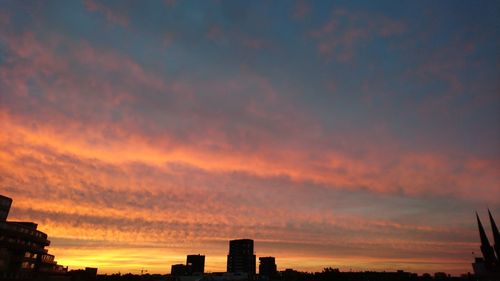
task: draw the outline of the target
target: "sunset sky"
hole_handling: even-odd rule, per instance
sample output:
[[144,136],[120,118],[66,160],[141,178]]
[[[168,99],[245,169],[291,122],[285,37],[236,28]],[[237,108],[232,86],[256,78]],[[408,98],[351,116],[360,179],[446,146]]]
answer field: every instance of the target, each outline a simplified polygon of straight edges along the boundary
[[420,273],[442,271],[457,274],[472,271],[473,252],[479,254],[479,240],[474,214],[477,209],[491,238],[486,208],[500,221],[500,1],[223,1],[99,1],[95,0],[13,1],[0,0],[0,194],[14,198],[9,220],[36,221],[52,242],[49,250],[59,263],[73,268],[98,267],[100,273],[131,272],[169,273],[171,264],[185,262],[186,254],[206,254],[206,271],[225,271],[229,239],[254,238],[256,256],[275,256],[278,268],[316,271],[329,266],[347,270],[406,270]]

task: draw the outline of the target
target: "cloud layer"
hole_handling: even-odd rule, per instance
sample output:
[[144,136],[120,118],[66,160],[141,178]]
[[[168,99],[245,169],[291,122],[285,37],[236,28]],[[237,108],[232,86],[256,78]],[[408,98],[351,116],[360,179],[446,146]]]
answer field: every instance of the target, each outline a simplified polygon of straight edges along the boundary
[[[327,266],[358,269],[469,272],[469,253],[478,248],[472,211],[488,205],[494,212],[500,210],[500,163],[499,98],[495,45],[498,31],[491,29],[492,17],[482,15],[483,9],[458,6],[451,11],[435,6],[418,6],[407,10],[401,7],[398,17],[369,6],[292,3],[285,10],[276,3],[204,3],[197,7],[188,1],[177,3],[152,2],[142,5],[121,2],[77,1],[57,6],[9,2],[0,11],[0,89],[0,192],[15,199],[11,219],[37,221],[53,240],[51,248],[61,263],[74,267],[97,266],[104,272],[131,271],[148,268],[153,272],[168,272],[170,263],[181,262],[187,253],[207,253],[207,267],[212,271],[224,270],[228,239],[243,237],[256,239],[258,255],[276,255],[279,268],[291,267],[315,271]],[[441,20],[431,27],[420,23],[438,13]],[[466,11],[481,19],[471,24],[461,16]]]

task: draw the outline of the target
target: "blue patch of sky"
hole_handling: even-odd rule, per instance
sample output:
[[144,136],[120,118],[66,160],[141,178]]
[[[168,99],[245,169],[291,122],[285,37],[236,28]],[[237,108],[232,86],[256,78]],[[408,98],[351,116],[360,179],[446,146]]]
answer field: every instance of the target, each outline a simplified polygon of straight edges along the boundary
[[[93,47],[117,51],[133,59],[146,68],[164,76],[166,81],[182,78],[188,82],[203,82],[228,79],[241,72],[243,66],[268,79],[282,95],[318,118],[326,129],[331,130],[344,126],[368,128],[379,122],[389,125],[396,137],[410,141],[431,131],[464,146],[486,143],[487,151],[495,146],[482,138],[499,138],[498,130],[490,129],[498,119],[498,101],[464,116],[460,115],[460,108],[465,107],[474,93],[467,92],[456,97],[448,106],[458,111],[451,115],[458,122],[451,126],[448,114],[435,113],[431,122],[421,120],[417,108],[429,99],[447,94],[450,86],[447,81],[434,76],[427,82],[420,81],[418,77],[408,77],[408,73],[425,60],[433,59],[432,55],[446,54],[446,48],[462,48],[453,44],[466,42],[477,43],[477,50],[466,58],[467,64],[482,63],[480,68],[460,69],[455,73],[466,86],[483,76],[491,77],[486,83],[494,83],[498,68],[498,20],[494,20],[499,10],[499,3],[462,1],[421,2],[385,1],[329,1],[311,2],[311,14],[303,21],[292,19],[294,2],[282,1],[265,2],[225,1],[218,3],[207,1],[179,1],[169,8],[162,0],[137,3],[106,2],[114,12],[123,13],[129,18],[129,25],[125,27],[109,22],[102,13],[85,10],[83,3],[75,1],[54,1],[45,6],[29,2],[9,4],[19,8],[12,19],[19,31],[28,31],[34,26],[38,37],[48,36],[51,32],[61,33],[78,42],[82,39],[88,41]],[[321,27],[330,20],[335,9],[378,15],[401,21],[407,28],[403,34],[387,38],[374,37],[365,40],[355,47],[353,60],[345,63],[334,60],[328,61],[318,53],[316,40],[309,35],[310,31]],[[260,40],[265,44],[262,49],[254,50],[243,45],[244,38]],[[213,41],[206,36],[212,25],[220,28],[222,39]],[[29,15],[35,13],[44,15],[43,26],[37,25]],[[162,44],[168,33],[171,37],[171,45]],[[361,87],[366,80],[370,86],[367,94]],[[483,86],[493,92],[499,89],[497,85]],[[364,102],[365,94],[371,95],[370,102]],[[477,70],[481,73],[470,73]]]

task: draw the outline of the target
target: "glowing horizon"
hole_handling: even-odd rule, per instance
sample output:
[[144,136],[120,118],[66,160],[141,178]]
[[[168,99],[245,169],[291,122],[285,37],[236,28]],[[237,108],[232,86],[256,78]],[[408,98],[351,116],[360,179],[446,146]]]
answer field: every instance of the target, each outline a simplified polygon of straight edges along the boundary
[[500,218],[500,91],[498,81],[498,3],[474,1],[429,3],[385,1],[327,2],[289,1],[159,1],[137,2],[82,0],[41,3],[6,1],[0,8],[0,194],[14,198],[9,220],[35,221],[52,242],[49,250],[60,264],[73,268],[98,267],[100,273],[131,272],[169,273],[171,264],[184,262],[187,254],[205,254],[207,271],[224,271],[229,239],[254,238],[257,256],[275,256],[278,267],[317,272],[326,266],[348,270],[403,270],[421,273],[443,271],[454,274],[472,272],[473,252],[480,253],[474,210],[484,215],[487,206]]

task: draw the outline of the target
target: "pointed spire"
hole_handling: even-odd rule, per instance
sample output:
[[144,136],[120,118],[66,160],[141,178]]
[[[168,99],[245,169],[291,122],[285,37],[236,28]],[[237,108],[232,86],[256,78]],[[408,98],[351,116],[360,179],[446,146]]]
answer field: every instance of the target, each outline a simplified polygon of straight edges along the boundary
[[483,255],[486,265],[487,268],[491,268],[495,266],[497,263],[496,257],[493,249],[490,244],[483,227],[478,215],[476,211],[476,216],[478,224],[479,231],[481,242],[481,251]]
[[493,233],[495,244],[496,244],[500,243],[500,234],[495,222],[493,218],[489,209],[488,208],[488,212],[491,225]]
[[485,231],[479,217],[477,212],[476,211],[476,216],[478,224],[479,231],[481,242],[481,246],[490,246],[490,244],[485,232]]
[[488,208],[488,212],[491,226],[493,234],[494,240],[494,248],[498,259],[500,259],[500,234],[496,224],[493,218],[489,209]]

